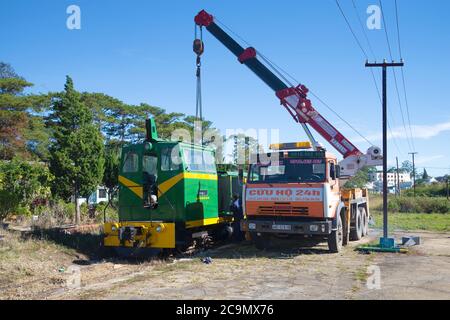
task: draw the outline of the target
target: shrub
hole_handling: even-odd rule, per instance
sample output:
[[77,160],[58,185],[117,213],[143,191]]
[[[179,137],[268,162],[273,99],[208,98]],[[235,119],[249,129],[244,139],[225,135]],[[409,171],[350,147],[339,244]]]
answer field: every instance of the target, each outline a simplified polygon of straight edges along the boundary
[[32,204],[38,200],[47,200],[50,196],[50,182],[54,179],[46,166],[38,163],[32,163],[25,161],[15,159],[11,161],[5,161],[0,163],[0,221],[11,214],[25,214],[29,215],[32,211]]
[[447,213],[450,211],[450,207],[448,199],[442,198],[420,197],[417,198],[417,203],[420,208],[421,208],[421,212],[430,213]]
[[[435,184],[427,185],[416,185],[416,196],[427,197],[445,197],[446,195],[446,184],[444,183],[433,183]],[[413,196],[414,192],[413,188],[403,191],[405,195],[409,196]]]
[[46,228],[63,225],[64,224],[73,222],[75,207],[73,203],[67,203],[62,200],[58,200],[56,201],[51,201],[50,204],[36,208],[34,213],[39,216],[38,221],[34,225],[42,228]]
[[[388,210],[393,212],[412,213],[450,213],[450,202],[446,198],[438,197],[404,197],[389,197],[388,202]],[[382,210],[382,204],[375,208],[378,210]]]

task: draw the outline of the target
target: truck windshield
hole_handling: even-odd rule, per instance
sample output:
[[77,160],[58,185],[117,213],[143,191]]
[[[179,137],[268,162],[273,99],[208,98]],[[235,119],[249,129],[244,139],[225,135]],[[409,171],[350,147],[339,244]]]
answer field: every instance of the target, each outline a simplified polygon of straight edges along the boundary
[[276,163],[272,163],[268,165],[258,164],[253,164],[250,169],[249,176],[249,182],[276,183],[303,182],[321,182],[325,181],[326,175],[326,164],[325,159],[281,159]]

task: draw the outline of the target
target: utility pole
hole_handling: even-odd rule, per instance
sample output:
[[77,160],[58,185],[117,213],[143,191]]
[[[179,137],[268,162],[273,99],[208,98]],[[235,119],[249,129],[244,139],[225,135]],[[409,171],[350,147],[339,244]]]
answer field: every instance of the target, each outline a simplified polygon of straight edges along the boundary
[[395,245],[393,239],[390,242],[388,239],[388,223],[387,200],[388,196],[387,175],[387,160],[388,156],[387,143],[387,67],[403,67],[404,65],[403,60],[399,63],[393,62],[389,63],[385,60],[381,63],[369,63],[367,60],[365,66],[368,67],[373,67],[382,68],[382,79],[383,113],[382,117],[383,131],[383,239],[379,241],[382,246],[390,246],[386,243],[392,242],[391,246],[393,247]]
[[413,172],[413,192],[414,198],[416,195],[416,179],[415,162],[415,155],[418,153],[416,152],[410,152],[412,153],[408,153],[412,155]]
[[447,195],[446,193],[447,197],[447,199],[448,201],[450,197],[449,186],[449,181],[450,177],[448,176],[447,175],[446,182],[446,189]]
[[398,192],[396,192],[399,197],[401,192],[400,186],[399,169],[398,157],[396,157],[396,168],[397,166],[396,172],[397,178],[396,176],[397,189],[396,187],[397,191]]

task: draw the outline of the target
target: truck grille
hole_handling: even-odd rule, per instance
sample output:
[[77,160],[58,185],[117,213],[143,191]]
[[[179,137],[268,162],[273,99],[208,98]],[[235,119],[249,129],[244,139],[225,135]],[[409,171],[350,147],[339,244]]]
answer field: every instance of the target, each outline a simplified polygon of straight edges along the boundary
[[258,214],[275,215],[283,214],[302,215],[308,215],[309,211],[308,207],[298,207],[286,206],[282,206],[278,205],[280,206],[259,206],[257,212]]

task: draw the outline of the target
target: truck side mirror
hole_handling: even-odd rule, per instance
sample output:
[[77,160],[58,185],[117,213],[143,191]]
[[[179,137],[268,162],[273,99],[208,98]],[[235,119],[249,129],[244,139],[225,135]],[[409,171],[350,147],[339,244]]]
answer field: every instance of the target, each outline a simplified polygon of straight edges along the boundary
[[336,176],[337,179],[340,178],[340,167],[341,166],[337,165],[335,166]]
[[337,171],[336,173],[337,166],[333,163],[330,162],[330,177],[332,180],[336,180],[337,176]]

